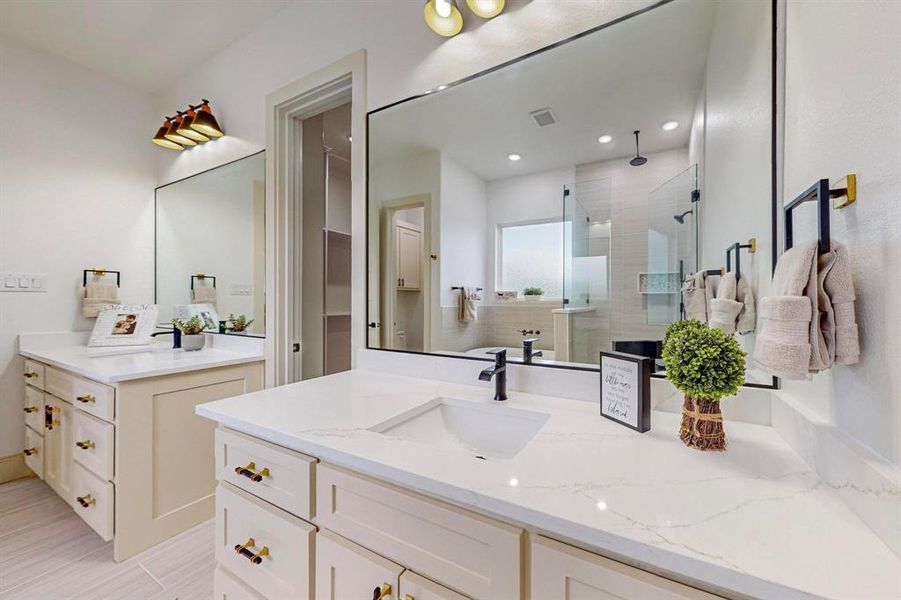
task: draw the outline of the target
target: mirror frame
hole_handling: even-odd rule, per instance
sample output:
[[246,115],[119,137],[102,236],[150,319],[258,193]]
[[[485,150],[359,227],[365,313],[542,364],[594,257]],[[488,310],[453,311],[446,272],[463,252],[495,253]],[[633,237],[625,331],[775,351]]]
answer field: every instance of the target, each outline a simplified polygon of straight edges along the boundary
[[[369,165],[370,145],[370,120],[373,115],[407,102],[434,95],[458,85],[502,69],[633,18],[675,1],[671,0],[661,0],[653,4],[531,52],[447,84],[442,90],[435,89],[408,97],[367,112],[366,119],[366,219],[365,227],[366,269],[368,273],[370,257],[369,246],[370,196]],[[778,114],[781,109],[778,100],[777,54],[778,50],[778,0],[769,0],[771,5],[771,64],[770,89],[771,103],[770,107],[771,193],[771,233],[772,238],[771,278],[779,255],[778,218],[780,211],[778,195]],[[366,308],[362,326],[366,349],[395,353],[434,356],[491,363],[493,359],[436,352],[430,352],[372,347],[369,343],[369,327],[368,300],[370,292],[368,276],[364,282],[365,288]],[[553,364],[533,363],[529,366],[600,373],[600,367]],[[767,389],[780,389],[780,379],[771,375],[771,383],[745,383],[742,387]],[[651,377],[665,380],[665,375],[652,372]],[[510,361],[511,364],[523,365],[518,362]]]
[[[158,194],[159,190],[204,174],[240,161],[263,153],[264,167],[265,173],[266,163],[265,149],[263,149],[252,153],[209,168],[154,188],[154,297],[153,301],[156,305],[158,301],[158,284],[159,268],[157,239],[158,231],[157,213],[158,209]],[[260,339],[266,339],[267,334],[251,334],[241,334],[240,337]],[[217,331],[213,332],[209,331],[208,333],[218,335],[230,335],[235,336],[238,334],[221,333]],[[156,325],[156,331],[167,331],[174,330]],[[264,261],[264,282],[267,275],[265,269],[266,261]],[[264,220],[266,206],[264,202]],[[268,328],[268,322],[263,324]],[[265,289],[263,292],[265,297]]]

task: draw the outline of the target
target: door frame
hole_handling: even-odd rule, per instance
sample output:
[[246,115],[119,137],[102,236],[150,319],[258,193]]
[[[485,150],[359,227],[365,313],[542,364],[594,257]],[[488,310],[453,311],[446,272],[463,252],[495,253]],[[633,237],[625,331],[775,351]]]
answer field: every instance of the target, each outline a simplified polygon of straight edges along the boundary
[[[299,275],[299,265],[295,265],[295,225],[300,221],[294,207],[301,198],[298,176],[301,166],[298,160],[300,153],[297,142],[302,120],[351,101],[351,134],[354,140],[351,150],[351,195],[352,281],[362,282],[365,278],[366,166],[367,105],[366,94],[366,51],[361,49],[321,69],[268,94],[265,101],[266,137],[266,292],[265,303],[267,322],[272,324],[265,343],[266,370],[265,387],[274,387],[294,380],[294,331],[295,277]],[[356,350],[365,344],[360,320],[365,314],[365,285],[355,285],[352,290],[352,367],[356,362]]]

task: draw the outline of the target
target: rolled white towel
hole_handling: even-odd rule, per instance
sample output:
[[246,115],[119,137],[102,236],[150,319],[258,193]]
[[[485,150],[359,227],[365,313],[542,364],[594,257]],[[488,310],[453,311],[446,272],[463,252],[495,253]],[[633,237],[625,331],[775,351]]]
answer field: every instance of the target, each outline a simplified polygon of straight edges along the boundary
[[681,289],[686,319],[695,319],[703,323],[707,324],[707,307],[705,283],[705,277],[702,271],[691,275],[686,275],[683,287]]
[[759,307],[761,327],[754,346],[753,361],[757,367],[770,374],[787,379],[805,379],[808,375],[811,352],[811,348],[809,332],[812,310],[810,298],[805,296],[770,296],[761,299]]
[[747,275],[737,280],[736,293],[736,300],[743,305],[737,317],[736,324],[736,331],[741,334],[745,334],[753,332],[756,328],[756,304],[753,292],[751,278]]
[[710,303],[708,318],[708,325],[712,328],[717,328],[730,334],[735,332],[736,322],[737,317],[742,308],[742,304],[735,300],[736,292],[736,278],[734,273],[724,273],[717,289],[716,298],[712,299]]

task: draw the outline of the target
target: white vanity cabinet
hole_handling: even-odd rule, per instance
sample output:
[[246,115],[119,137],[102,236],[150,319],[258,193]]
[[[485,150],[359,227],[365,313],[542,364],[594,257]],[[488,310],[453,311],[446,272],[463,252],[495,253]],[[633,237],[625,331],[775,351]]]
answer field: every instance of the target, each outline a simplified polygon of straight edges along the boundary
[[114,540],[114,557],[119,562],[214,516],[215,489],[213,439],[215,424],[194,414],[195,405],[262,389],[263,360],[105,383],[32,358],[24,360],[25,464],[40,477],[104,540]]
[[403,598],[396,594],[399,587],[400,576],[404,570],[402,566],[326,530],[321,530],[316,537],[316,560],[315,571],[317,584],[315,596],[316,600],[329,600],[341,598],[375,599],[383,596],[389,598]]

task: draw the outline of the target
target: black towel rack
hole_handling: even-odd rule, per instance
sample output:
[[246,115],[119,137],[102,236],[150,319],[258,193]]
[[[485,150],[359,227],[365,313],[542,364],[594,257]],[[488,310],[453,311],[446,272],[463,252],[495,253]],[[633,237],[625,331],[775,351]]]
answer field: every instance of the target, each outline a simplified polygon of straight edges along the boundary
[[735,273],[736,279],[740,279],[740,253],[741,249],[748,249],[751,254],[755,253],[757,248],[757,242],[756,238],[750,238],[746,244],[741,244],[739,241],[735,243],[726,250],[726,271],[731,272],[731,255],[734,250],[735,256]]
[[102,277],[108,274],[116,274],[116,283],[117,287],[120,287],[121,275],[120,271],[110,270],[101,268],[83,269],[83,286],[86,286],[87,282],[88,274],[91,273],[98,277]]
[[[461,290],[464,288],[461,286],[452,286],[451,289],[454,290]],[[475,290],[478,291],[483,291],[483,288],[479,287],[476,287]]]
[[718,269],[711,269],[703,271],[704,274],[708,276],[722,276],[725,272],[726,271],[722,268]]
[[856,174],[849,174],[838,183],[837,187],[830,188],[829,179],[821,179],[815,183],[790,202],[784,206],[784,252],[793,247],[793,224],[792,211],[802,204],[811,201],[817,201],[818,254],[823,254],[830,251],[831,247],[830,220],[830,199],[835,199],[835,208],[843,208],[856,201]]
[[190,289],[193,290],[194,286],[195,280],[206,280],[208,279],[212,280],[212,286],[210,287],[216,288],[216,276],[209,276],[202,273],[199,273],[195,275],[191,275]]

